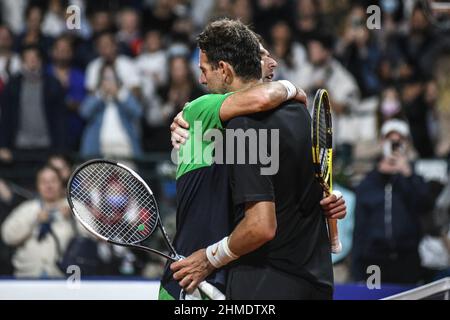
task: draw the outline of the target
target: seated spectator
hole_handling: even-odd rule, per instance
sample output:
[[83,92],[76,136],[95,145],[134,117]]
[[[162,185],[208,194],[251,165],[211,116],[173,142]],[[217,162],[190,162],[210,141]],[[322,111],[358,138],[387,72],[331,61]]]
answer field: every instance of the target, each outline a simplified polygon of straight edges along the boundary
[[253,9],[252,4],[250,0],[235,0],[233,1],[232,12],[232,16],[237,19],[241,20],[243,23],[247,24],[251,24],[253,20]]
[[114,23],[111,11],[106,8],[105,3],[97,8],[90,9],[89,6],[95,3],[91,1],[87,3],[86,13],[87,13],[89,20],[89,24],[91,28],[92,34],[93,37],[97,36],[102,33],[112,30],[114,27]]
[[430,69],[429,66],[432,65],[433,60],[433,56],[430,54],[436,44],[443,40],[436,33],[425,13],[422,2],[416,2],[409,20],[409,27],[407,32],[398,36],[392,44],[396,46],[400,52],[406,64],[417,69],[419,73],[429,76]]
[[[103,8],[98,9],[94,11],[90,11],[81,7],[81,29],[71,30],[71,35],[73,35],[76,41],[74,41],[74,64],[79,67],[85,70],[91,61],[98,57],[98,53],[96,51],[95,41],[100,34],[112,30],[114,27],[113,21],[111,13]],[[91,1],[84,4],[87,6],[91,5],[95,2]]]
[[20,57],[12,51],[13,41],[13,35],[10,29],[4,25],[0,25],[0,95],[3,90],[11,76],[18,74],[20,70]]
[[[0,179],[0,226],[8,216],[13,208],[19,203],[18,198],[5,180]],[[13,275],[13,268],[11,263],[12,255],[12,249],[6,245],[2,239],[0,239],[0,275]]]
[[403,118],[402,104],[400,96],[397,90],[394,86],[387,86],[381,93],[379,106],[377,112],[377,116],[378,128],[382,129],[381,128],[382,124],[388,120],[398,118]]
[[32,2],[27,8],[25,12],[25,28],[23,32],[17,37],[16,46],[15,44],[16,51],[22,51],[24,47],[32,46],[38,46],[42,54],[45,62],[47,58],[47,51],[51,46],[52,42],[51,38],[43,34],[41,28],[43,20],[43,11],[41,7]]
[[409,123],[411,130],[411,135],[413,144],[418,153],[421,158],[430,158],[434,156],[434,147],[431,138],[430,131],[428,127],[429,120],[434,106],[429,104],[426,99],[426,81],[417,72],[403,81],[401,92],[403,111]]
[[309,40],[320,30],[322,25],[321,20],[321,14],[319,9],[320,5],[319,2],[312,0],[298,0],[296,6],[294,26],[295,26],[295,33],[296,40],[306,46]]
[[304,47],[293,39],[292,31],[287,23],[283,21],[280,21],[274,25],[271,30],[271,51],[278,63],[278,72],[280,78],[295,81],[298,73],[300,73],[302,67],[305,63],[306,59],[306,51]]
[[144,132],[145,138],[145,148],[154,151],[171,151],[170,137],[170,133],[167,129],[175,115],[183,108],[186,103],[195,99],[204,94],[204,91],[198,85],[192,74],[188,60],[183,56],[173,56],[169,62],[169,78],[168,85],[159,88],[156,99],[146,115],[147,127]]
[[72,173],[72,162],[68,156],[61,154],[53,154],[48,158],[47,163],[50,167],[51,166],[57,170],[63,181],[65,187],[66,186]]
[[98,88],[99,79],[104,68],[107,64],[113,67],[115,73],[118,79],[124,86],[126,88],[133,91],[135,95],[140,95],[140,82],[139,75],[132,60],[125,56],[118,54],[118,49],[114,34],[109,32],[99,34],[96,40],[96,46],[99,57],[89,63],[86,70],[86,75],[85,86],[88,91],[93,92]]
[[10,28],[15,35],[23,31],[24,25],[24,16],[25,10],[29,2],[24,0],[19,1],[15,0],[5,0],[0,2],[0,18],[2,22]]
[[118,14],[118,18],[119,30],[117,33],[117,39],[122,53],[127,55],[133,57],[138,55],[139,51],[142,41],[139,30],[140,19],[135,9],[129,8],[123,8]]
[[37,188],[39,195],[38,199],[26,201],[13,210],[1,227],[2,238],[5,243],[16,248],[13,258],[14,274],[18,277],[59,277],[64,276],[57,266],[57,261],[61,256],[73,235],[73,228],[70,221],[71,217],[70,209],[64,197],[62,181],[56,169],[47,166],[39,170],[36,179]]
[[142,18],[143,26],[144,30],[154,29],[158,29],[162,34],[169,34],[171,30],[173,25],[177,18],[176,10],[175,9],[178,3],[176,1],[166,0],[158,0],[153,2],[152,8],[146,8],[142,13]]
[[421,236],[421,229],[419,217],[429,212],[433,207],[433,202],[428,186],[421,177],[415,174],[413,168],[409,162],[408,153],[410,132],[406,122],[399,120],[388,120],[381,129],[383,151],[383,155],[376,167],[363,180],[356,191],[355,225],[352,254],[352,277],[358,281],[363,281],[367,278],[366,270],[369,265],[376,265],[380,267],[382,281],[386,283],[416,283],[421,277],[421,268],[418,247]]
[[[357,110],[360,94],[356,81],[349,71],[339,62],[333,57],[334,37],[328,34],[318,34],[308,42],[308,59],[294,81],[294,83],[305,90],[311,99],[315,96],[317,89],[324,88],[328,90],[334,114],[333,121],[333,129],[335,134],[333,138],[338,154],[338,158],[344,167],[348,166],[351,162],[353,153],[353,145],[357,138],[353,129],[355,126],[355,119],[354,114]],[[308,104],[312,106],[312,102]]]
[[165,85],[167,81],[168,67],[168,57],[162,45],[161,33],[156,30],[150,30],[145,35],[141,54],[136,59],[136,67],[140,77],[142,86],[142,94],[146,105],[150,104],[153,101],[156,88]]
[[186,55],[190,55],[190,49],[197,47],[195,40],[195,35],[196,33],[192,19],[188,16],[178,18],[172,27],[170,39],[171,44],[168,47],[169,54],[174,54],[174,50],[176,50],[175,54],[176,54],[182,51],[186,51]]
[[116,157],[123,158],[139,156],[141,152],[140,143],[140,139],[138,134],[137,125],[142,115],[141,106],[133,94],[121,81],[112,64],[105,63],[99,73],[97,89],[85,99],[80,108],[80,114],[87,122],[83,134],[80,153],[84,158],[95,156]]
[[66,140],[68,149],[75,151],[79,150],[79,145],[84,123],[79,114],[79,107],[85,96],[84,79],[84,74],[82,70],[72,66],[73,50],[71,41],[69,37],[63,36],[55,40],[51,53],[52,63],[46,68],[49,74],[58,79],[64,90],[65,94],[65,101],[67,109],[65,126],[67,131],[67,138]]
[[[292,5],[293,1],[283,0],[272,1],[262,0],[253,1],[254,8],[253,13],[253,18],[254,28],[257,33],[263,36],[263,38],[268,39],[270,36],[270,30],[274,24],[281,20],[287,20],[286,17],[292,17]],[[292,22],[288,18],[288,23]]]
[[352,8],[351,12],[347,18],[347,22],[343,37],[338,43],[336,49],[336,54],[345,67],[352,73],[358,83],[362,98],[370,97],[379,93],[381,83],[378,76],[378,66],[380,62],[381,54],[377,44],[372,37],[369,30],[366,26],[366,13],[364,7],[357,5]]
[[44,154],[65,148],[64,137],[65,137],[64,120],[65,106],[62,94],[62,87],[56,79],[42,71],[42,58],[38,47],[31,46],[24,49],[22,53],[22,73],[10,79],[5,89],[0,102],[2,113],[0,121],[0,160],[7,161],[12,161],[14,152],[19,157],[29,155],[36,156],[40,153]]
[[69,0],[48,0],[48,8],[43,19],[42,27],[42,31],[44,35],[54,38],[58,37],[67,30],[66,23],[66,9],[69,5]]

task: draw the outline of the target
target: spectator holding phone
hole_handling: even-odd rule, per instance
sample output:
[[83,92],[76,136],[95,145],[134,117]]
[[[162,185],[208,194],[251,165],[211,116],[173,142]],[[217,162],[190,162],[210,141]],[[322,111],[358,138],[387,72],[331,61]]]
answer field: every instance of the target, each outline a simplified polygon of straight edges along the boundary
[[63,275],[56,263],[67,246],[74,233],[71,221],[70,209],[64,197],[63,188],[63,182],[57,170],[50,166],[46,166],[38,171],[36,183],[39,195],[38,199],[26,201],[13,210],[1,227],[1,235],[5,243],[16,248],[13,258],[14,274],[18,277],[59,277]]
[[383,155],[376,168],[365,177],[357,189],[356,196],[355,225],[352,256],[352,275],[355,280],[363,281],[367,276],[366,270],[369,265],[376,265],[380,267],[382,274],[382,281],[389,283],[415,283],[421,278],[421,271],[418,247],[421,236],[419,217],[432,209],[433,205],[432,196],[427,185],[421,177],[415,174],[408,158],[409,140],[410,135],[408,126],[404,121],[393,119],[385,122],[381,129],[383,151]]

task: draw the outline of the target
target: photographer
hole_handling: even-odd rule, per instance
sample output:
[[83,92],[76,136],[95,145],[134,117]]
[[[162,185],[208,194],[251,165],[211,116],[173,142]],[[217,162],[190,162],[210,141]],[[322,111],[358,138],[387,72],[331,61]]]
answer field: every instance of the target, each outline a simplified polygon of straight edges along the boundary
[[63,275],[55,263],[66,247],[73,235],[73,229],[70,220],[70,209],[63,195],[63,182],[57,170],[46,165],[37,174],[37,188],[39,195],[38,199],[26,201],[13,210],[1,227],[1,235],[5,243],[16,248],[13,258],[14,274],[18,277],[58,277]]
[[383,151],[383,155],[376,168],[365,177],[356,191],[355,227],[352,254],[352,275],[355,280],[363,280],[367,277],[366,270],[369,265],[376,265],[380,267],[382,281],[388,283],[416,283],[421,277],[421,271],[418,247],[421,238],[420,217],[430,211],[433,206],[432,196],[427,185],[421,177],[415,174],[408,158],[409,140],[409,126],[401,120],[394,119],[384,123],[381,130]]

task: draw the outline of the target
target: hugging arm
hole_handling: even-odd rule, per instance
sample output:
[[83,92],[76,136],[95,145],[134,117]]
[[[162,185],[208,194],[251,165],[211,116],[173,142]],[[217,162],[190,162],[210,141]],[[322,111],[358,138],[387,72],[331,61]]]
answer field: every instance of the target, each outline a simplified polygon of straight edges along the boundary
[[[221,121],[227,121],[239,116],[271,110],[279,106],[287,100],[294,99],[299,102],[306,105],[307,98],[306,94],[302,89],[298,88],[288,81],[283,80],[269,83],[263,83],[237,92],[227,97],[222,104],[220,108],[220,112],[219,116]],[[188,136],[188,130],[189,126],[188,122],[183,119],[183,112],[178,113],[170,127],[171,133],[171,139],[173,147],[177,150],[180,148],[180,144],[184,144]]]
[[254,113],[267,111],[276,108],[284,102],[288,100],[294,99],[301,103],[306,104],[306,95],[304,91],[296,87],[292,83],[285,81],[275,81],[277,82],[263,83],[235,93],[227,97],[220,108],[220,119],[223,121],[227,121],[233,118]]

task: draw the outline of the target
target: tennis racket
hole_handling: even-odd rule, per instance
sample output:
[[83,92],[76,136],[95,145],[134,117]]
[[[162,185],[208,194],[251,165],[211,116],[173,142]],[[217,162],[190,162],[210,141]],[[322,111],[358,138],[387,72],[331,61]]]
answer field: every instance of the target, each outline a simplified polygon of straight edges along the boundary
[[[136,172],[122,164],[104,160],[92,160],[83,164],[74,171],[69,180],[67,196],[69,204],[76,219],[90,232],[97,237],[112,244],[140,249],[163,257],[176,262],[184,257],[177,254],[162,224],[159,213],[157,203],[150,188]],[[170,251],[170,255],[143,245],[142,242],[150,237],[158,227],[161,232]],[[216,288],[204,280],[199,286],[200,290],[212,300],[224,300],[225,296]]]
[[[316,176],[322,187],[326,195],[329,196],[332,192],[332,159],[333,155],[332,144],[332,139],[333,135],[332,124],[331,107],[328,94],[325,89],[319,89],[314,97],[312,124],[312,152],[315,171]],[[337,253],[341,252],[342,248],[341,242],[339,241],[337,223],[336,219],[327,219],[329,237],[331,245],[331,249],[332,253]]]

